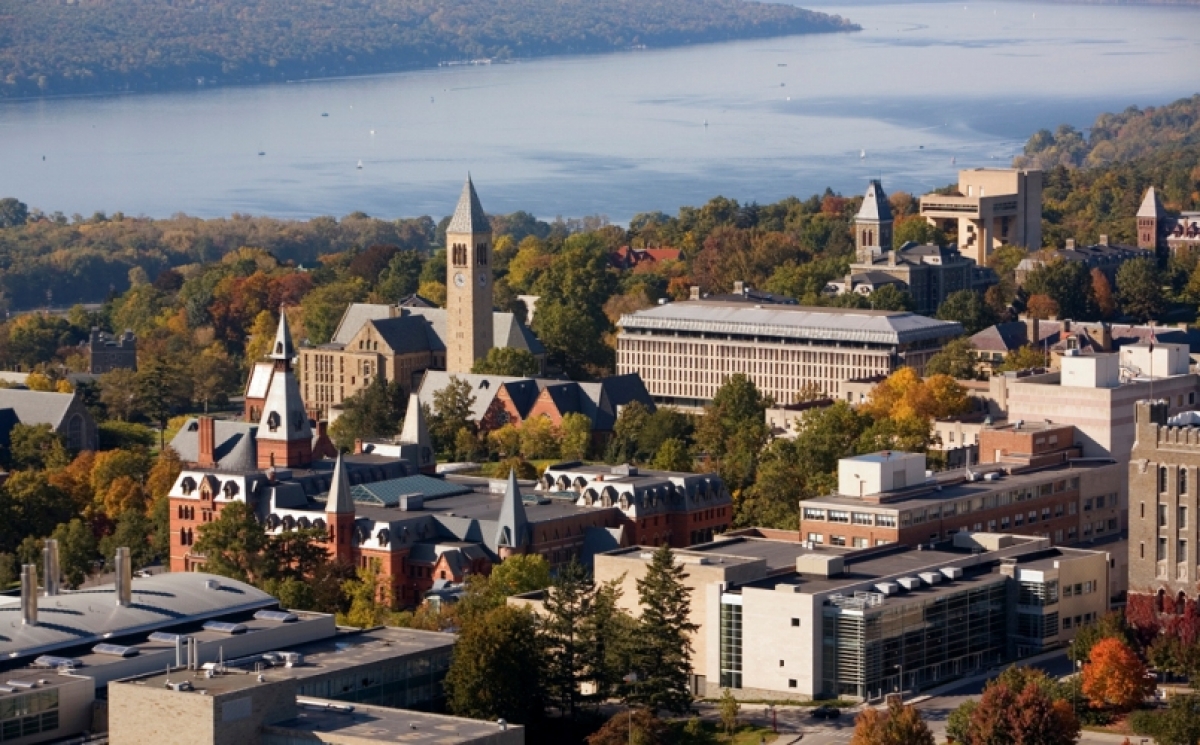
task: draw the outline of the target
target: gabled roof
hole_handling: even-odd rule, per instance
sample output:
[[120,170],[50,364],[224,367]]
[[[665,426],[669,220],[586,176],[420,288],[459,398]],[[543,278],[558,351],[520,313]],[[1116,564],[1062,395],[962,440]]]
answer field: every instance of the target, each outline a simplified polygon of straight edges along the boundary
[[1165,210],[1158,197],[1154,187],[1150,186],[1147,191],[1143,200],[1135,216],[1140,217],[1158,218],[1164,216]]
[[[493,344],[497,347],[511,347],[527,351],[536,356],[545,354],[545,348],[532,332],[509,312],[493,312]],[[448,322],[447,310],[443,308],[410,308],[412,316],[426,318],[437,338],[438,350],[445,349],[444,340],[447,334]]]
[[468,175],[453,216],[447,227],[447,234],[476,234],[490,232],[491,228],[469,175]]
[[856,220],[875,221],[889,221],[893,219],[889,203],[879,180],[870,180],[860,209],[856,216]]
[[363,303],[351,303],[344,313],[331,339],[331,343],[338,344],[349,344],[364,324],[371,320],[378,320],[390,318],[392,314],[391,306],[385,304]]
[[443,351],[445,346],[432,327],[428,320],[422,316],[405,314],[397,317],[367,321],[367,324],[372,326],[394,353],[400,354],[423,351]]
[[23,389],[0,389],[0,408],[11,408],[16,414],[22,424],[29,425],[48,424],[56,430],[62,425],[77,394],[35,391]]

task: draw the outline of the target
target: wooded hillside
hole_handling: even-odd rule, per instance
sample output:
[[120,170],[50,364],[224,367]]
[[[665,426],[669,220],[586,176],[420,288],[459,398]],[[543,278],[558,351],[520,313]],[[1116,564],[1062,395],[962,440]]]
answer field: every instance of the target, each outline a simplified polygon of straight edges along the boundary
[[637,45],[666,46],[734,39],[858,29],[844,19],[787,5],[733,0],[455,0],[205,0],[0,0],[0,97],[126,90],[141,90],[374,73],[476,58],[508,59],[544,55],[614,51]]

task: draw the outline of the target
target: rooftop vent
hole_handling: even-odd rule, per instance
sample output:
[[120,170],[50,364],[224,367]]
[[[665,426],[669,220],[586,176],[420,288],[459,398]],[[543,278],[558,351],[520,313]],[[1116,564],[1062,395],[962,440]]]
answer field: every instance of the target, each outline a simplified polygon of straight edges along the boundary
[[959,567],[945,567],[940,570],[943,576],[950,580],[955,580],[960,579],[963,575],[963,570]]
[[943,576],[937,572],[923,572],[918,575],[921,580],[927,584],[931,585],[939,583]]
[[92,651],[94,654],[128,658],[136,656],[140,653],[136,647],[104,643],[100,643],[93,647]]
[[218,621],[209,621],[203,624],[203,630],[232,635],[242,634],[248,631],[247,627],[243,624]]
[[42,655],[35,659],[33,663],[33,667],[57,669],[61,670],[65,669],[70,670],[83,666],[82,661],[78,659],[48,655]]
[[150,641],[173,644],[180,640],[187,638],[183,635],[166,632],[157,631],[150,634],[148,638]]
[[886,596],[888,596],[898,593],[900,588],[896,582],[882,582],[875,585],[875,589],[880,593]]
[[294,613],[278,610],[260,610],[254,614],[254,619],[261,620],[272,621],[282,623],[288,623],[295,622],[299,619]]
[[913,590],[918,589],[921,585],[921,580],[917,577],[902,577],[897,580],[898,584],[906,590]]

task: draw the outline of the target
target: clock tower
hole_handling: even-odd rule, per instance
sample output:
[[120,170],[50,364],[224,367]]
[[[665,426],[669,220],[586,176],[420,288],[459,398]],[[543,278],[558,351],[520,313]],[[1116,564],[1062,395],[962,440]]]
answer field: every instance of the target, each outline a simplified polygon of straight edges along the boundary
[[493,345],[493,296],[491,262],[492,232],[469,175],[446,233],[447,257],[447,283],[446,369],[452,373],[470,373],[476,360],[484,358]]

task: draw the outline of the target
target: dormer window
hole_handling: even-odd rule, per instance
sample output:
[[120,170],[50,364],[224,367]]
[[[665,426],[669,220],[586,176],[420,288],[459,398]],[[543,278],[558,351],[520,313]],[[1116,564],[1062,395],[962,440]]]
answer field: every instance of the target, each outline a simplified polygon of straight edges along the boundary
[[267,418],[267,424],[269,431],[273,432],[277,431],[281,424],[281,418],[278,412],[272,411]]
[[190,495],[196,490],[196,482],[191,476],[183,478],[180,485],[183,495]]
[[281,355],[284,353],[283,346],[282,342],[277,342],[275,346],[275,355]]

